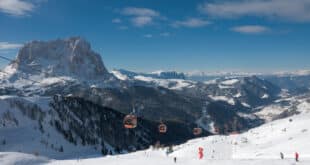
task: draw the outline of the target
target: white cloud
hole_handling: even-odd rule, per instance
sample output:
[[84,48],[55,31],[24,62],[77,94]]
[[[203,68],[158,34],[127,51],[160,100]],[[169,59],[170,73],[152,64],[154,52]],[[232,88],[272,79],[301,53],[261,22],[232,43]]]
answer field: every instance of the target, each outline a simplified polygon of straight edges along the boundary
[[240,32],[238,33],[253,34],[259,34],[264,33],[269,31],[269,28],[265,27],[266,26],[254,25],[246,25],[242,26],[238,26],[231,28],[231,31]]
[[152,38],[154,36],[151,34],[146,34],[142,37],[148,38]]
[[0,0],[0,11],[7,14],[15,16],[22,16],[26,15],[30,12],[34,10],[34,5],[32,3],[21,0]]
[[171,34],[168,32],[164,32],[159,34],[161,35],[159,36],[165,37],[169,37]]
[[129,7],[125,8],[124,8],[122,12],[124,15],[137,16],[143,16],[156,17],[160,15],[157,11],[151,9],[145,8],[144,8]]
[[23,46],[22,44],[12,43],[4,42],[0,42],[0,50],[6,50],[15,49],[19,48]]
[[131,19],[131,21],[134,26],[141,27],[152,24],[153,22],[153,18],[148,16],[137,16],[139,17],[135,17]]
[[194,28],[206,26],[210,24],[210,22],[206,20],[198,18],[188,18],[188,19],[181,21],[176,21],[171,25],[174,27],[185,27]]
[[198,7],[200,11],[209,15],[213,17],[230,18],[236,18],[246,16],[252,16],[261,17],[291,21],[296,22],[303,22],[310,21],[310,0],[243,0],[231,1],[226,0],[216,3],[206,3]]
[[123,22],[122,21],[120,18],[115,18],[112,20],[112,23],[118,24]]
[[128,8],[124,8],[121,12],[121,14],[131,17],[130,20],[130,21],[134,26],[138,27],[142,27],[153,24],[155,18],[160,18],[160,13],[154,10],[147,8],[142,8],[130,7],[126,7]]

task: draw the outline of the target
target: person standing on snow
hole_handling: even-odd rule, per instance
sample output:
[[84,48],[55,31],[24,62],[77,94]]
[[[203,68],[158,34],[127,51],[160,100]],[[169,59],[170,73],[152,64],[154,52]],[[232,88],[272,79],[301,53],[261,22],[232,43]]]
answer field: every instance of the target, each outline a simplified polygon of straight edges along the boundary
[[281,159],[284,159],[284,155],[281,151],[280,154]]
[[198,149],[198,155],[199,159],[202,159],[204,155],[203,153],[203,149],[204,148],[200,147]]
[[177,159],[178,158],[174,157],[174,163],[176,163]]
[[296,151],[295,154],[295,159],[297,163],[299,160],[299,155]]

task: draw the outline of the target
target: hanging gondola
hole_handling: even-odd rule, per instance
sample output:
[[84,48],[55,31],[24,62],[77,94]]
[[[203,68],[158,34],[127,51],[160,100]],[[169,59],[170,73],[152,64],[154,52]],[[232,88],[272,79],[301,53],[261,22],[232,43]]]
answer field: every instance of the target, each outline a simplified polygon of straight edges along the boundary
[[137,117],[134,115],[126,115],[123,122],[125,128],[130,129],[136,128],[137,126]]
[[218,132],[220,132],[218,127],[215,127],[214,130],[215,133],[218,134],[220,133]]
[[167,131],[167,126],[165,124],[161,123],[158,127],[159,134],[160,133],[166,133]]
[[196,136],[200,135],[202,133],[202,129],[198,127],[197,127],[193,129],[193,134]]

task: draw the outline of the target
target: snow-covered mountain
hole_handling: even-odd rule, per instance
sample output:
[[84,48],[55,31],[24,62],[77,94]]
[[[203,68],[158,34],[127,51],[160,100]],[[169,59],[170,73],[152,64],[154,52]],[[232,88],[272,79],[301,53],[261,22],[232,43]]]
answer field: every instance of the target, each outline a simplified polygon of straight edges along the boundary
[[[0,75],[0,89],[1,101],[0,118],[1,124],[0,137],[6,145],[0,148],[1,152],[6,151],[32,153],[57,158],[62,158],[73,154],[82,156],[92,154],[106,155],[127,152],[145,148],[159,140],[164,144],[179,143],[194,137],[192,130],[195,126],[196,118],[201,116],[200,112],[202,102],[195,98],[188,98],[164,88],[160,89],[156,87],[136,86],[132,85],[126,81],[120,81],[111,74],[107,72],[99,56],[90,49],[90,46],[84,39],[74,37],[69,39],[50,41],[34,41],[27,44],[20,50],[15,60],[6,67]],[[140,104],[141,109],[137,109],[136,114],[139,118],[139,123],[136,130],[125,130],[122,123],[125,115],[131,113],[136,104]],[[157,128],[161,120],[166,123],[170,131],[166,136],[160,136]],[[206,129],[200,136],[211,134]],[[16,135],[18,134],[25,134],[25,137]]]
[[214,101],[223,101],[229,104],[234,105],[239,104],[246,108],[252,108],[264,104],[269,103],[275,99],[281,90],[276,86],[267,81],[266,81],[255,76],[248,76],[250,77],[240,76],[222,77],[202,82],[193,81],[193,80],[170,78],[159,78],[151,74],[136,73],[124,70],[113,70],[112,73],[119,79],[128,81],[135,85],[154,86],[158,86],[166,88],[172,90],[177,90],[177,92],[185,93],[189,95],[197,97],[198,96],[206,98],[206,97]]
[[18,93],[21,95],[49,95],[52,93],[56,93],[60,91],[65,91],[70,92],[66,89],[76,86],[83,87],[91,86],[108,87],[112,88],[121,86],[117,78],[108,72],[104,65],[100,55],[94,52],[91,48],[90,44],[85,40],[79,37],[72,37],[65,39],[60,39],[48,41],[32,41],[24,45],[19,51],[15,60],[13,61],[0,72],[0,81],[2,93],[5,94],[12,92]]
[[122,80],[130,79],[134,79],[136,75],[137,76],[141,76],[154,78],[159,79],[185,79],[185,74],[181,72],[171,71],[156,71],[149,73],[138,73],[130,71],[123,69],[115,69],[111,71],[116,77]]
[[89,79],[100,79],[110,76],[104,65],[101,59],[100,55],[91,50],[91,47],[89,43],[83,39],[79,37],[73,37],[67,39],[61,40],[61,39],[49,41],[34,41],[27,43],[22,47],[18,53],[16,60],[6,67],[5,71],[10,70],[15,70],[20,73],[26,75],[40,75],[43,73],[45,77],[49,77],[64,76],[73,77],[86,80]]
[[[302,111],[301,114],[268,123],[241,134],[232,134],[228,136],[222,136],[218,135],[194,139],[180,145],[174,146],[172,152],[166,155],[168,148],[155,149],[151,148],[145,150],[123,155],[111,156],[105,157],[91,156],[86,159],[81,159],[77,157],[65,160],[57,160],[41,157],[36,157],[32,155],[13,152],[0,153],[0,162],[7,164],[21,163],[25,165],[32,164],[55,164],[59,165],[76,164],[130,164],[141,165],[146,163],[151,164],[161,164],[165,165],[174,164],[172,159],[177,158],[175,163],[183,165],[192,164],[196,165],[205,164],[224,165],[228,164],[237,165],[246,165],[250,164],[257,165],[265,164],[276,165],[288,165],[295,164],[306,165],[310,163],[310,153],[308,140],[310,136],[310,129],[309,124],[310,113],[309,106],[307,111]],[[203,147],[203,158],[199,160],[198,148]],[[295,162],[294,157],[295,152],[298,152],[300,156],[298,164]],[[280,152],[284,153],[284,159],[280,159]]]
[[[83,157],[125,153],[147,148],[159,141],[165,145],[178,144],[195,137],[192,130],[196,127],[202,128],[202,136],[207,136],[213,134],[229,134],[233,132],[243,132],[264,122],[298,114],[296,110],[287,110],[285,106],[289,104],[292,109],[296,106],[306,106],[307,95],[298,96],[284,90],[264,79],[254,76],[221,77],[208,81],[200,82],[187,79],[184,73],[172,72],[138,73],[122,70],[114,70],[109,73],[105,67],[99,55],[92,50],[88,42],[78,37],[48,41],[33,41],[26,44],[19,52],[15,60],[6,67],[0,74],[0,141],[4,145],[0,146],[0,152],[20,152],[58,159],[77,157]],[[139,119],[137,128],[133,130],[127,130],[122,127],[124,115],[134,113]],[[165,135],[158,132],[158,125],[163,122],[168,126],[168,131]],[[274,112],[272,106],[281,105],[278,112]],[[293,103],[294,98],[297,102]]]
[[122,69],[120,70],[112,70],[111,73],[116,77],[121,80],[131,82],[131,84],[137,85],[150,86],[159,86],[170,89],[177,90],[181,90],[188,87],[192,86],[197,82],[186,80],[184,74],[175,72],[166,72],[146,73],[138,73],[129,71]]
[[[20,152],[44,156],[57,159],[61,159],[73,157],[86,157],[90,155],[101,155],[125,153],[146,148],[160,140],[164,144],[185,142],[184,141],[194,137],[189,127],[194,128],[193,124],[189,125],[181,122],[167,121],[166,123],[170,131],[164,137],[156,130],[159,123],[144,119],[139,117],[139,124],[136,130],[126,130],[123,126],[123,119],[125,115],[115,110],[106,107],[102,107],[93,103],[80,98],[70,97],[63,97],[58,94],[53,97],[28,97],[6,96],[0,96],[0,103],[1,107],[0,116],[0,152]],[[206,131],[201,135],[209,135]]]

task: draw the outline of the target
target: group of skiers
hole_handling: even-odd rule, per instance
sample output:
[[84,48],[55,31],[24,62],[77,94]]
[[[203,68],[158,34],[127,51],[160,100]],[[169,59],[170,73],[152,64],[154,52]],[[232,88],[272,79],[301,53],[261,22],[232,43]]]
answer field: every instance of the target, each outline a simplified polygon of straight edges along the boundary
[[[295,152],[295,161],[298,162],[299,160],[299,153],[297,152]],[[280,154],[281,159],[284,159],[284,155],[281,151]]]

